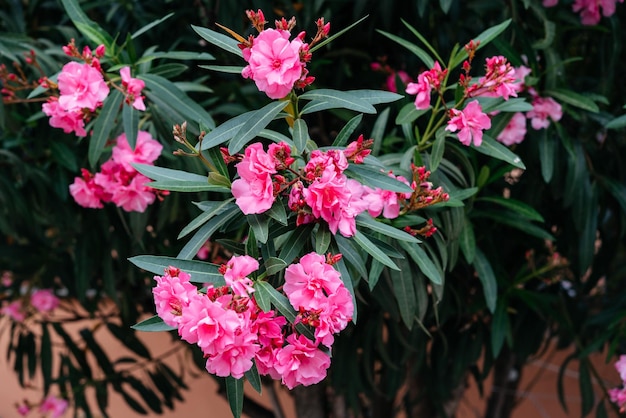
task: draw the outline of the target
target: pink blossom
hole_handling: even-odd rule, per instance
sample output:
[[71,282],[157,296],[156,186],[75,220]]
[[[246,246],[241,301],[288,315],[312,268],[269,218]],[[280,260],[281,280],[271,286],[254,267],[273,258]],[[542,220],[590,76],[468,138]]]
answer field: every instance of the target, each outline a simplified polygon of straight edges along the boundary
[[11,302],[7,305],[3,306],[0,310],[0,314],[9,316],[13,321],[20,322],[24,321],[26,314],[23,308],[22,301],[18,299]]
[[303,75],[304,66],[300,59],[300,51],[305,45],[298,36],[289,42],[290,32],[285,30],[275,29],[265,29],[255,38],[251,47],[243,50],[244,58],[249,64],[242,71],[243,77],[253,79],[259,90],[265,92],[271,99],[280,99],[288,95],[296,83]]
[[522,65],[519,67],[514,67],[514,74],[515,82],[512,87],[518,92],[522,91],[525,87],[525,81],[526,77],[530,74],[532,70],[528,67]]
[[145,185],[147,183],[151,180],[142,174],[137,173],[127,185],[120,185],[115,189],[113,191],[111,200],[119,207],[128,212],[134,211],[139,212],[144,212],[148,205],[152,204],[156,198],[152,188]]
[[189,274],[173,267],[168,267],[165,271],[164,276],[153,276],[157,284],[152,290],[154,298],[157,315],[168,325],[175,327],[181,322],[181,317],[183,309],[189,305],[192,300],[198,297],[197,287],[189,282],[190,276]]
[[287,337],[287,345],[278,351],[276,358],[275,369],[281,375],[283,384],[292,389],[301,384],[306,386],[318,383],[326,377],[327,370],[330,365],[330,356],[318,348],[316,344],[305,337],[301,335],[292,334]]
[[523,141],[526,134],[526,118],[523,113],[519,112],[515,113],[507,125],[497,137],[497,140],[505,145],[509,146],[515,144],[521,143]]
[[132,165],[133,163],[148,164],[152,164],[160,156],[163,146],[146,131],[138,131],[134,150],[130,147],[125,133],[120,134],[116,140],[116,144],[112,151],[112,160],[122,165],[127,172],[135,172],[136,170]]
[[268,153],[274,160],[274,164],[276,169],[284,169],[288,167],[296,161],[291,155],[291,149],[289,145],[285,142],[281,142],[279,143],[273,143],[269,145],[268,149]]
[[248,327],[240,327],[235,332],[232,342],[224,347],[213,355],[209,356],[206,363],[206,368],[208,372],[221,377],[231,376],[237,379],[241,378],[252,366],[252,360],[260,348],[255,334],[251,332]]
[[318,317],[319,323],[315,328],[315,336],[318,342],[328,347],[332,345],[334,341],[334,334],[338,333],[346,328],[347,324],[352,320],[352,316],[354,312],[354,306],[350,292],[342,285],[333,293],[329,295],[320,312]]
[[[402,200],[411,198],[411,193],[401,193],[377,188],[373,189],[364,185],[365,192],[363,199],[367,202],[369,214],[373,217],[378,217],[382,213],[384,218],[390,219],[394,219],[398,217],[400,209],[400,204]],[[409,185],[408,179],[398,175],[397,177],[390,172],[389,176]]]
[[70,111],[73,110],[87,109],[93,111],[103,103],[109,93],[109,89],[106,84],[100,71],[88,64],[83,64],[76,62],[70,62],[65,64],[57,80],[60,95],[59,102],[63,109]]
[[94,176],[85,169],[81,169],[82,177],[76,177],[73,183],[69,186],[69,190],[76,203],[83,207],[90,208],[103,208],[102,199],[103,191],[101,186],[97,185],[94,179]]
[[393,72],[387,77],[386,82],[386,90],[396,93],[398,90],[396,84],[396,80],[398,79],[406,86],[411,82],[411,78],[405,71],[401,70]]
[[0,280],[0,284],[5,287],[10,287],[13,282],[13,273],[10,271],[3,271]]
[[40,312],[49,312],[57,308],[60,302],[59,298],[55,296],[52,290],[48,289],[40,289],[32,293],[30,301],[32,306]]
[[262,347],[269,346],[282,347],[284,339],[282,329],[286,325],[287,321],[286,318],[282,316],[276,316],[276,312],[272,310],[267,312],[259,311],[254,319],[251,323],[252,328],[252,332],[258,335],[258,340]]
[[470,101],[462,111],[455,109],[450,110],[452,116],[447,125],[445,130],[453,132],[459,131],[457,135],[461,143],[468,146],[473,142],[474,146],[479,146],[482,142],[483,130],[491,128],[491,120],[486,114],[482,112],[482,108],[477,101]]
[[120,69],[120,73],[122,81],[122,86],[126,88],[127,97],[126,98],[126,102],[131,105],[136,109],[141,111],[145,111],[146,109],[141,92],[145,86],[144,81],[136,78],[132,78],[130,74],[130,67],[124,67]]
[[[595,25],[599,23],[601,16],[608,17],[612,16],[615,12],[617,2],[623,3],[624,0],[575,0],[572,8],[574,12],[580,12],[582,25]],[[602,7],[602,13],[600,10]]]
[[340,273],[327,263],[325,257],[312,251],[301,258],[299,263],[292,264],[285,269],[285,282],[283,289],[293,307],[297,310],[303,308],[306,310],[314,310],[321,309],[327,302],[328,295],[336,293],[339,288],[343,286],[341,279]]
[[259,264],[257,260],[249,256],[245,255],[243,256],[234,256],[219,270],[223,273],[226,284],[232,288],[234,294],[243,297],[247,297],[249,293],[254,292],[253,283],[247,276],[259,269]]
[[536,96],[532,103],[534,109],[526,113],[527,118],[531,119],[531,126],[536,130],[547,128],[550,123],[549,118],[556,122],[560,120],[562,116],[562,109],[560,104],[550,97],[542,97]]
[[516,71],[510,64],[506,58],[502,56],[494,56],[486,59],[485,69],[486,75],[480,78],[478,84],[470,86],[467,93],[471,97],[476,97],[480,96],[487,97],[502,97],[505,101],[512,97],[516,97],[519,89]]
[[626,407],[626,388],[622,387],[618,388],[613,388],[608,391],[611,402],[615,403],[619,408],[622,413]]
[[416,93],[415,104],[416,108],[421,110],[429,108],[430,104],[430,95],[433,87],[439,89],[442,80],[446,73],[446,70],[442,71],[439,63],[435,62],[434,67],[430,70],[424,72],[418,75],[418,79],[417,83],[408,83],[406,90],[407,93],[412,95]]
[[241,162],[236,165],[237,171],[240,177],[232,183],[231,191],[236,200],[236,203],[244,214],[256,214],[264,212],[271,207],[275,199],[274,192],[274,188],[271,175],[276,173],[275,162],[273,158],[263,150],[263,145],[260,143],[253,143],[246,148],[244,157]]
[[51,413],[50,418],[58,418],[62,416],[65,412],[68,407],[68,401],[64,399],[58,398],[52,395],[47,396],[39,407],[39,412],[43,414]]
[[29,405],[25,403],[21,404],[18,404],[16,408],[18,413],[22,416],[27,416],[31,411],[31,409]]
[[84,121],[82,113],[80,110],[68,110],[62,107],[59,103],[58,98],[52,96],[48,101],[42,105],[43,113],[50,117],[49,123],[51,127],[63,129],[65,133],[75,132],[76,136],[83,137],[87,136],[84,127]]
[[306,178],[310,181],[312,181],[323,176],[325,172],[329,172],[328,176],[333,174],[340,175],[347,169],[349,164],[346,157],[346,153],[339,150],[332,149],[325,151],[315,150],[311,152],[311,156],[304,169]]

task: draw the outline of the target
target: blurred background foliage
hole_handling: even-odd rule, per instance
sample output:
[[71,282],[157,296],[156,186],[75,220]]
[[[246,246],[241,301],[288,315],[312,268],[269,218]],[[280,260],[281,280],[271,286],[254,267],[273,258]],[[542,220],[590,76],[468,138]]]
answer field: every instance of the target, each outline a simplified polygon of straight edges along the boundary
[[[626,89],[620,71],[626,64],[624,51],[626,7],[617,6],[617,13],[597,26],[582,27],[568,0],[546,10],[538,0],[292,1],[80,1],[83,11],[123,45],[130,34],[173,14],[125,45],[131,62],[157,51],[188,51],[210,53],[220,65],[242,65],[231,56],[208,47],[189,26],[196,25],[218,30],[216,22],[244,34],[252,31],[243,11],[262,8],[267,16],[297,17],[298,29],[312,33],[317,18],[322,15],[335,32],[368,15],[364,22],[316,53],[309,70],[316,78],[314,87],[348,89],[384,87],[386,74],[372,70],[371,62],[383,62],[415,79],[427,67],[409,50],[380,31],[420,44],[402,20],[418,30],[442,56],[487,28],[512,18],[508,31],[479,53],[481,58],[502,53],[516,66],[525,62],[533,71],[532,85],[539,93],[554,96],[564,107],[564,119],[544,131],[529,130],[525,141],[513,148],[527,166],[525,172],[449,143],[440,166],[430,180],[451,190],[477,189],[464,198],[464,206],[429,209],[441,232],[424,244],[428,254],[445,273],[445,285],[433,286],[409,260],[401,267],[414,276],[417,326],[407,328],[398,309],[392,273],[385,271],[372,293],[363,279],[358,285],[361,304],[358,327],[351,327],[337,342],[329,383],[362,416],[383,416],[395,406],[411,416],[453,416],[455,402],[468,377],[480,382],[492,372],[497,385],[515,390],[515,383],[506,379],[512,369],[521,374],[525,363],[555,340],[560,348],[576,347],[571,359],[580,359],[582,416],[595,409],[599,417],[610,404],[593,396],[591,381],[597,379],[586,355],[596,351],[623,353],[626,273],[625,241],[626,223],[626,137],[620,117],[624,112]],[[96,391],[99,413],[106,416],[107,390],[117,390],[135,412],[158,412],[181,397],[183,371],[169,369],[144,346],[129,327],[145,312],[152,312],[151,277],[127,263],[127,258],[140,254],[176,255],[184,243],[175,237],[198,213],[190,202],[207,199],[202,193],[173,193],[141,214],[123,212],[111,206],[101,210],[81,209],[70,197],[67,188],[82,167],[88,167],[88,144],[49,126],[38,100],[0,106],[0,269],[12,271],[16,279],[2,294],[16,293],[23,284],[62,289],[83,308],[66,308],[67,321],[95,318],[141,359],[109,359],[88,328],[81,329],[78,337],[69,337],[62,321],[38,321],[36,327],[12,324],[9,352],[21,383],[42,369],[46,393],[52,384],[73,397],[74,406],[90,417],[91,407],[75,388],[82,385]],[[74,37],[79,45],[88,44],[71,22],[59,1],[0,0],[0,61],[10,69],[16,61],[28,72],[24,57],[33,49],[45,74],[55,74],[67,60],[60,48]],[[265,103],[252,84],[236,74],[212,73],[193,60],[160,58],[143,64],[143,70],[173,80],[218,123]],[[378,117],[365,115],[359,129],[380,141],[379,156],[403,155],[414,143],[414,124],[395,123],[399,110],[413,99],[408,97]],[[145,125],[166,147],[158,165],[194,171],[196,161],[172,157],[171,125],[162,122],[158,107]],[[326,146],[354,114],[338,110],[307,120],[313,139]],[[486,416],[508,417],[516,401],[504,392],[483,394],[489,403]],[[497,304],[490,311],[483,296],[483,283],[475,271],[491,276],[497,284]],[[52,332],[66,341],[58,372],[50,370]],[[111,300],[116,307],[109,316],[97,313]],[[121,372],[130,361],[137,364],[141,373]],[[93,356],[101,373],[94,373],[86,358]],[[192,354],[201,370],[205,365],[197,352]],[[429,151],[420,157],[429,166]]]

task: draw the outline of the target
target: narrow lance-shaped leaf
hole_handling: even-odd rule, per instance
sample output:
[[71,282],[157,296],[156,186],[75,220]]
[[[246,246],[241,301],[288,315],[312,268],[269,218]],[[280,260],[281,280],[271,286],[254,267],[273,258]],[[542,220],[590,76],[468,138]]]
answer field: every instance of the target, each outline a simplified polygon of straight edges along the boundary
[[376,30],[381,34],[397,43],[410,51],[418,57],[424,64],[428,68],[432,68],[434,65],[434,60],[425,50],[401,37],[381,30]]
[[104,44],[108,51],[113,46],[113,40],[111,36],[95,22],[88,18],[86,14],[81,10],[78,0],[61,0],[64,8],[67,14],[80,32],[91,41],[97,45]]
[[177,257],[178,258],[190,260],[196,255],[198,251],[206,241],[226,223],[241,213],[237,210],[227,210],[214,217],[198,230],[185,246],[181,249]]
[[477,248],[475,254],[474,262],[473,264],[480,280],[483,286],[483,291],[488,309],[493,313],[495,311],[497,299],[497,282],[493,270],[489,261],[479,248]]
[[172,266],[180,269],[191,275],[190,281],[196,283],[212,283],[216,286],[221,286],[225,284],[222,274],[218,273],[219,266],[202,261],[194,260],[188,260],[171,257],[147,255],[140,255],[127,259],[137,267],[157,275],[163,275],[166,268]]
[[479,152],[484,154],[506,162],[514,166],[525,170],[526,168],[521,159],[506,147],[484,133],[482,141],[480,146],[471,145],[472,148]]
[[341,130],[335,139],[332,145],[335,147],[344,146],[347,144],[348,140],[352,134],[356,129],[361,122],[363,117],[362,113],[358,115],[349,120],[346,124]]
[[[499,35],[508,27],[511,22],[511,18],[484,31],[473,39],[474,43],[478,44],[477,50],[488,44]],[[464,60],[468,58],[467,51],[463,48],[458,51],[458,52],[450,64],[450,69],[453,69],[459,65]]]
[[411,330],[417,310],[417,300],[413,280],[413,275],[409,262],[405,259],[399,259],[397,262],[399,266],[399,272],[390,272],[392,285],[402,320],[407,328]]
[[363,250],[369,254],[374,258],[393,270],[399,270],[398,266],[379,248],[360,232],[358,230],[352,238]]
[[430,258],[421,246],[422,245],[412,244],[402,241],[397,242],[407,253],[426,277],[427,277],[435,284],[443,284],[443,273],[437,267]]
[[199,26],[191,25],[192,29],[197,33],[204,39],[214,45],[226,51],[234,54],[239,56],[243,56],[241,50],[237,45],[239,44],[236,40],[218,32]]
[[[309,100],[328,103],[330,107],[325,108],[343,108],[359,112],[371,114],[376,113],[376,109],[370,104],[367,101],[349,93],[330,89],[316,89],[302,94],[299,98],[303,100]],[[303,114],[308,113],[305,106],[302,111]],[[318,110],[322,110],[322,108],[318,108]]]
[[119,91],[115,90],[108,97],[105,101],[102,109],[94,125],[93,133],[89,141],[88,159],[91,167],[95,167],[108,139],[110,139],[110,135],[115,125],[115,120],[119,113],[123,98],[123,96]]
[[132,150],[134,151],[138,133],[139,117],[139,111],[129,104],[125,104],[122,111],[124,132],[127,140]]
[[130,327],[138,331],[151,332],[159,332],[175,330],[177,328],[166,324],[159,316],[155,315]]
[[280,111],[284,109],[288,102],[282,101],[274,101],[258,110],[248,119],[245,122],[232,138],[228,148],[230,154],[234,154],[240,151],[248,142],[256,137],[275,117]]
[[303,152],[306,146],[307,141],[309,137],[308,128],[306,122],[302,119],[295,119],[293,127],[293,141],[296,147],[298,153]]
[[244,398],[243,385],[243,379],[236,379],[231,376],[225,377],[227,398],[234,418],[240,418],[243,410],[243,402]]

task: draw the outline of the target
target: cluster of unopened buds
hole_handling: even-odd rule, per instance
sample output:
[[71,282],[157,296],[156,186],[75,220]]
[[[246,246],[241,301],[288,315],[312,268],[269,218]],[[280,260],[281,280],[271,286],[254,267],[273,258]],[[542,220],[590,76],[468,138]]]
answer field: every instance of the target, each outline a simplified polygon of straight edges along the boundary
[[[21,91],[31,91],[40,85],[41,79],[35,81],[31,80],[25,68],[18,61],[12,62],[13,71],[9,71],[8,67],[4,64],[0,64],[0,92],[4,104],[11,104],[28,102],[33,101],[37,101],[40,99],[28,99],[19,94]],[[40,77],[44,77],[44,72],[37,60],[36,54],[34,50],[30,50],[29,52],[24,54],[24,60],[28,67],[31,67]]]
[[50,126],[62,129],[66,133],[74,132],[77,136],[82,137],[86,136],[85,125],[93,116],[101,106],[109,94],[111,86],[124,94],[126,103],[141,111],[146,110],[141,93],[145,85],[144,81],[131,77],[129,67],[124,67],[120,69],[121,84],[119,85],[109,78],[102,68],[100,60],[105,56],[105,45],[98,46],[93,52],[88,46],[79,51],[73,40],[63,48],[64,53],[75,60],[64,65],[56,81],[44,77],[41,81],[41,86],[47,89],[50,96],[47,101],[42,107],[43,112],[50,117]]
[[170,192],[154,189],[146,185],[151,180],[137,171],[132,164],[136,163],[152,165],[159,156],[163,147],[158,141],[154,140],[148,132],[138,131],[135,148],[131,148],[124,132],[116,139],[111,158],[101,166],[101,171],[94,174],[83,168],[81,177],[76,177],[70,188],[70,193],[79,205],[89,208],[102,208],[104,203],[111,202],[126,211],[142,212],[157,199],[161,199]]
[[244,214],[260,214],[270,209],[278,197],[287,197],[289,209],[297,214],[297,225],[325,221],[333,234],[339,232],[348,238],[356,233],[356,216],[366,211],[373,217],[383,216],[388,219],[393,219],[399,216],[401,210],[416,210],[444,201],[447,194],[442,193],[441,188],[432,189],[432,185],[424,180],[416,180],[411,183],[404,177],[388,173],[390,177],[413,188],[413,192],[398,192],[365,186],[358,181],[350,178],[344,173],[350,163],[361,164],[371,151],[372,140],[367,140],[361,135],[357,140],[352,142],[344,149],[314,150],[306,164],[299,169],[295,167],[290,147],[285,143],[272,143],[266,152],[261,143],[253,143],[246,148],[243,155],[229,155],[226,149],[222,149],[225,162],[240,161],[235,165],[239,176],[232,184],[231,190],[237,204]]
[[302,89],[314,82],[314,77],[308,75],[306,67],[312,56],[309,48],[328,36],[330,29],[330,24],[324,22],[324,18],[320,18],[316,21],[317,33],[309,44],[305,42],[306,32],[301,32],[290,40],[292,29],[296,26],[295,17],[289,20],[283,19],[275,21],[275,29],[265,28],[266,22],[263,12],[250,10],[245,13],[258,33],[257,37],[250,35],[247,39],[228,28],[218,25],[239,41],[238,45],[242,52],[243,57],[248,64],[242,71],[242,76],[254,81],[260,91],[265,92],[267,96],[273,99],[280,99],[288,96],[294,88]]
[[[191,275],[174,267],[166,268],[163,276],[154,276],[157,283],[153,290],[157,314],[167,325],[177,328],[180,338],[189,343],[198,345],[206,359],[206,368],[209,373],[222,377],[230,376],[239,379],[255,364],[259,373],[281,381],[290,389],[299,385],[311,385],[319,382],[325,378],[330,362],[329,352],[334,341],[334,335],[343,330],[352,318],[354,308],[351,295],[343,283],[339,272],[332,265],[342,256],[334,255],[325,256],[315,253],[308,253],[286,268],[282,289],[297,314],[293,324],[288,323],[287,319],[273,310],[263,311],[255,300],[255,277],[258,273],[259,263],[255,258],[246,255],[233,257],[218,269],[227,284],[217,287],[209,283],[201,292],[191,281]],[[312,329],[312,338],[308,338],[300,329],[301,325]]]
[[[547,128],[551,120],[557,122],[562,116],[561,106],[552,98],[539,96],[535,89],[525,86],[525,77],[530,74],[530,68],[523,66],[513,67],[504,56],[493,56],[485,59],[485,75],[474,81],[470,73],[479,42],[470,41],[465,47],[468,57],[462,64],[462,72],[459,77],[459,85],[464,89],[463,99],[457,105],[467,102],[463,109],[455,108],[448,109],[448,120],[445,130],[456,133],[460,142],[467,146],[471,145],[480,146],[482,142],[483,132],[491,127],[491,117],[498,113],[488,114],[484,112],[480,103],[474,98],[481,97],[500,97],[507,101],[512,97],[517,97],[520,92],[527,91],[532,99],[533,110],[524,113],[518,112],[513,115],[509,122],[496,139],[506,145],[512,145],[522,142],[526,133],[526,119],[530,119],[532,127],[537,130]],[[448,70],[442,69],[439,63],[435,62],[432,69],[420,73],[417,82],[407,84],[406,93],[416,94],[415,105],[418,110],[428,109],[431,105],[431,95],[434,90],[445,107],[443,96]]]

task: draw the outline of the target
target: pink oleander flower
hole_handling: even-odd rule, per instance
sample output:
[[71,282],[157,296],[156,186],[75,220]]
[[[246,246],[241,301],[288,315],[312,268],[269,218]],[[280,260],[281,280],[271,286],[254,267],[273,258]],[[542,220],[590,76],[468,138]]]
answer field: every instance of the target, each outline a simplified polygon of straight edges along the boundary
[[560,120],[562,116],[562,109],[560,104],[550,97],[542,97],[536,96],[533,100],[532,104],[533,106],[533,110],[527,112],[526,116],[531,120],[531,126],[536,130],[547,128],[550,123],[549,118],[556,122]]
[[84,122],[83,115],[80,109],[74,110],[67,110],[60,105],[57,97],[50,97],[48,101],[42,105],[42,109],[43,113],[50,117],[49,123],[51,127],[63,129],[65,133],[73,132],[80,137],[84,137],[87,135],[84,127]]
[[103,191],[101,186],[97,185],[92,174],[87,169],[81,169],[82,177],[76,177],[73,183],[69,186],[69,190],[76,203],[85,208],[103,208],[102,199]]
[[404,86],[405,87],[412,81],[411,77],[403,70],[399,70],[399,71],[391,73],[387,78],[385,84],[387,90],[391,92],[397,93],[398,89],[396,83],[396,79],[400,79]]
[[274,159],[274,164],[276,169],[285,169],[295,162],[295,158],[291,157],[291,150],[290,145],[284,142],[278,143],[273,143],[269,145],[267,153]]
[[286,97],[291,91],[296,83],[303,75],[304,66],[300,58],[300,53],[305,45],[299,36],[289,41],[290,31],[278,29],[265,29],[255,38],[251,47],[243,50],[244,59],[249,63],[242,71],[243,77],[252,79],[260,90],[272,99],[280,99]]
[[557,5],[558,4],[558,0],[543,0],[542,3],[543,6],[546,7],[553,7]]
[[491,121],[488,115],[482,112],[482,108],[477,101],[470,101],[462,111],[455,109],[450,110],[452,116],[447,125],[445,130],[452,132],[458,132],[458,137],[460,142],[468,147],[472,142],[475,146],[479,146],[482,142],[483,130],[491,128]]
[[197,289],[194,285],[189,282],[190,276],[189,274],[173,267],[167,267],[164,276],[153,276],[158,284],[152,289],[156,308],[157,315],[168,325],[176,328],[181,321],[182,310],[187,307],[193,299],[199,297]]
[[10,287],[13,282],[13,273],[10,271],[3,271],[0,280],[0,284],[5,287]]
[[126,102],[131,105],[136,109],[141,111],[145,111],[146,109],[141,93],[145,85],[144,81],[136,78],[132,78],[130,74],[130,67],[124,67],[120,69],[120,73],[122,81],[122,85],[126,90],[127,95]]
[[26,313],[23,308],[22,301],[18,299],[13,301],[6,305],[0,308],[0,314],[9,316],[13,321],[19,322],[23,322],[26,317]]
[[287,337],[287,345],[278,351],[276,358],[275,368],[277,372],[281,376],[283,384],[292,389],[301,384],[306,386],[318,383],[324,379],[331,361],[329,355],[318,348],[316,344],[305,337],[301,335],[292,334]]
[[67,409],[69,404],[67,400],[56,397],[52,395],[47,396],[39,407],[39,412],[42,414],[46,414],[51,413],[50,418],[59,418],[64,414]]
[[27,416],[31,411],[31,409],[29,405],[25,403],[21,403],[23,404],[16,405],[16,409],[19,415],[20,414],[22,416]]
[[617,2],[623,3],[624,0],[575,0],[572,8],[574,12],[580,12],[581,18],[581,23],[585,25],[597,25],[601,19],[601,16],[608,17],[612,16],[615,12]]
[[272,310],[265,312],[259,309],[251,323],[251,331],[258,335],[258,341],[262,347],[270,346],[277,347],[282,347],[284,340],[284,336],[281,329],[288,323],[284,316],[276,316],[276,312]]
[[516,92],[520,92],[526,87],[525,82],[526,77],[530,74],[532,70],[528,67],[522,65],[519,67],[514,67],[514,73],[515,83],[512,85]]
[[147,177],[137,172],[132,178],[128,184],[119,184],[112,192],[111,201],[124,210],[128,212],[134,211],[137,212],[144,212],[148,206],[156,200],[156,196],[153,189],[145,184],[152,181]]
[[253,359],[260,348],[257,338],[257,335],[251,332],[248,327],[243,326],[237,329],[234,335],[232,342],[224,347],[214,355],[209,356],[206,363],[206,370],[211,373],[221,377],[231,376],[238,379],[244,376],[245,372],[251,369]]
[[283,289],[294,309],[317,310],[323,308],[327,301],[328,296],[337,292],[339,288],[344,286],[342,281],[340,273],[327,263],[325,257],[322,255],[313,252],[305,255],[300,259],[299,263],[292,264],[285,269],[285,282]]
[[439,63],[435,62],[434,67],[430,70],[424,72],[418,75],[418,79],[417,83],[407,83],[406,92],[411,95],[416,94],[415,103],[415,107],[420,110],[427,109],[430,105],[430,95],[433,87],[438,90],[445,75],[447,70],[442,71]]
[[191,344],[197,344],[206,355],[215,355],[234,342],[236,331],[242,327],[242,323],[236,312],[226,308],[218,301],[213,301],[207,296],[202,295],[191,300],[188,306],[183,308],[178,330],[180,337],[184,340]]
[[254,292],[253,283],[251,279],[246,276],[250,275],[253,272],[259,269],[259,264],[257,260],[247,255],[241,256],[234,256],[224,265],[220,269],[220,271],[224,276],[227,285],[230,286],[234,294],[243,297],[248,297],[249,294]]
[[40,312],[49,312],[57,308],[60,303],[60,301],[58,297],[54,295],[53,291],[49,289],[40,289],[32,293],[30,300],[31,305]]
[[487,97],[502,97],[505,101],[512,97],[517,97],[519,81],[517,77],[516,71],[504,56],[494,56],[486,59],[485,69],[486,75],[480,78],[478,84],[470,86],[467,92],[469,97],[476,97],[480,96]]
[[76,62],[70,62],[65,64],[61,72],[58,76],[57,82],[60,94],[59,103],[63,109],[70,111],[73,110],[87,109],[93,111],[103,103],[109,92],[109,88],[105,82],[100,71],[88,64],[83,64]]
[[275,200],[272,176],[276,171],[274,158],[264,151],[262,143],[253,143],[246,148],[244,156],[241,162],[236,165],[237,171],[240,177],[232,183],[231,191],[236,200],[236,203],[244,214],[258,214],[264,212],[270,208]]
[[615,403],[619,408],[622,413],[626,408],[626,388],[620,387],[618,388],[613,388],[608,391],[611,402]]
[[354,307],[351,294],[344,286],[339,286],[337,291],[329,295],[318,316],[318,324],[315,328],[314,334],[318,342],[328,347],[332,345],[334,341],[334,335],[343,330],[352,319],[354,311]]
[[[372,217],[378,217],[382,213],[384,218],[391,219],[396,219],[399,215],[401,200],[410,199],[412,193],[401,193],[377,188],[373,189],[364,185],[365,192],[363,199],[367,202],[368,206],[367,210]],[[407,179],[401,176],[395,176],[390,171],[389,176],[409,185],[409,183]]]
[[131,173],[136,171],[132,165],[133,163],[150,164],[157,160],[161,153],[163,146],[146,131],[138,131],[134,150],[130,147],[125,133],[120,134],[116,140],[116,144],[112,150],[112,158],[116,163],[121,164],[126,171]]
[[371,147],[373,143],[373,139],[365,140],[362,133],[356,140],[349,143],[343,153],[346,159],[355,163],[356,164],[362,164],[367,156],[371,154]]
[[349,164],[345,152],[338,150],[333,149],[325,151],[315,150],[311,152],[311,156],[304,169],[306,178],[310,181],[312,181],[323,176],[327,171],[329,176],[333,174],[340,175],[347,169]]
[[497,140],[505,145],[509,146],[515,144],[521,143],[524,139],[527,131],[526,126],[526,118],[523,113],[519,112],[515,113],[507,125],[497,137]]

